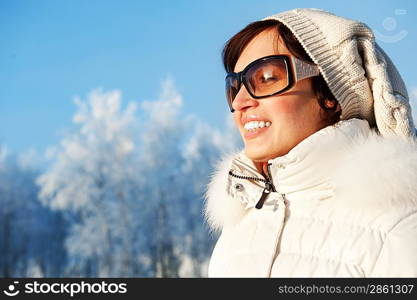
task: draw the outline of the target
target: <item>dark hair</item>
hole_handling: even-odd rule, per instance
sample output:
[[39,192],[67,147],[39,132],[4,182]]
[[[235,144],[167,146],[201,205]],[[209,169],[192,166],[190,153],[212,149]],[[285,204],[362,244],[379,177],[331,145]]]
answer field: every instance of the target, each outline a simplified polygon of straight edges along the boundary
[[[251,23],[235,35],[226,43],[222,53],[223,61],[224,66],[227,72],[233,71],[238,59],[246,46],[256,35],[268,29],[276,28],[277,32],[284,42],[290,53],[299,59],[312,63],[314,63],[302,46],[290,30],[282,23],[276,20],[264,20]],[[330,90],[322,75],[320,75],[312,78],[312,82],[313,90],[323,111],[321,116],[323,121],[326,125],[332,125],[339,121],[341,113],[340,111],[336,112],[338,102]],[[333,106],[330,108],[325,106],[325,100],[333,102]]]

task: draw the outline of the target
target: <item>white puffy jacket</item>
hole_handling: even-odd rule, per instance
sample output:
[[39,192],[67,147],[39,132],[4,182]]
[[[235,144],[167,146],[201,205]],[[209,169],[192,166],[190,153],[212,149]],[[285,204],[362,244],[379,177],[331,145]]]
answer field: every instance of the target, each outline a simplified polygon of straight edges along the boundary
[[[270,176],[277,192],[271,192],[260,209],[255,208],[266,186],[262,181],[233,177],[240,176],[263,179],[249,159],[242,152],[226,159],[220,164],[208,187],[205,212],[209,224],[221,234],[213,251],[209,266],[208,277],[417,277],[417,141],[396,137],[382,137],[376,134],[364,120],[350,119],[322,129],[302,141],[287,154],[269,161]],[[234,176],[228,174],[231,169]]]

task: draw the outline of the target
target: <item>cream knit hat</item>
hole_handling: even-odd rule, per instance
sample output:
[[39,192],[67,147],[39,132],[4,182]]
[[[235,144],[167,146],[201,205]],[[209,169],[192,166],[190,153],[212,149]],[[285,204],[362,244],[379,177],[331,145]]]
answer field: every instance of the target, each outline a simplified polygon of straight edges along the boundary
[[281,22],[289,28],[315,63],[319,66],[320,71],[332,92],[340,104],[342,109],[341,119],[357,118],[366,119],[372,127],[376,125],[379,132],[385,136],[394,134],[402,136],[415,136],[416,132],[411,114],[411,109],[405,84],[393,63],[376,42],[372,30],[364,23],[349,19],[340,17],[325,11],[317,9],[295,9],[271,16],[264,19],[274,19]]

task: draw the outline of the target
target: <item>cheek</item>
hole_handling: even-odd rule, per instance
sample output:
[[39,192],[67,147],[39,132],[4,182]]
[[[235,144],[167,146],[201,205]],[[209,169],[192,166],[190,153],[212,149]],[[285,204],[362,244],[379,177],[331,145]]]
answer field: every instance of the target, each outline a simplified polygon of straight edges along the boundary
[[281,115],[281,118],[284,114],[289,116],[294,115],[298,113],[300,109],[300,105],[293,99],[286,98],[282,98],[280,99],[276,99],[271,101],[270,106],[268,110],[274,114],[272,115],[278,116],[276,115]]
[[312,129],[314,131],[319,129],[321,125],[321,118],[319,112],[319,106],[315,99],[300,99],[296,100],[294,99],[291,101],[277,101],[271,109],[273,121],[279,126],[276,128],[280,130],[284,128],[287,133],[304,136],[304,133],[311,133]]
[[271,99],[270,105],[269,109],[277,114],[284,114],[288,116],[295,115],[299,116],[304,114],[309,111],[311,111],[314,105],[312,102],[315,98],[314,93],[311,86],[311,82],[308,80],[303,80],[298,82],[296,86],[289,91],[284,94]]

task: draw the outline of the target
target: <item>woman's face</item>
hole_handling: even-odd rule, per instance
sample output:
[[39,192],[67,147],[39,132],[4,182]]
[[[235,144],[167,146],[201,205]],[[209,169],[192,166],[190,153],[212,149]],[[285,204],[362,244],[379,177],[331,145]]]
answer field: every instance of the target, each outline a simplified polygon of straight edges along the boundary
[[[319,113],[320,107],[313,92],[311,77],[297,82],[295,86],[284,93],[266,98],[255,99],[250,96],[244,85],[242,85],[233,103],[234,113],[234,119],[245,144],[245,154],[252,160],[256,162],[265,162],[273,158],[287,154],[291,149],[304,139],[323,127]],[[259,58],[270,55],[285,54],[292,55],[278,36],[275,29],[262,31],[248,44],[237,61],[234,72],[240,72],[251,62]],[[244,128],[245,122],[258,121],[270,122],[270,126],[261,128],[254,131],[249,131]]]

